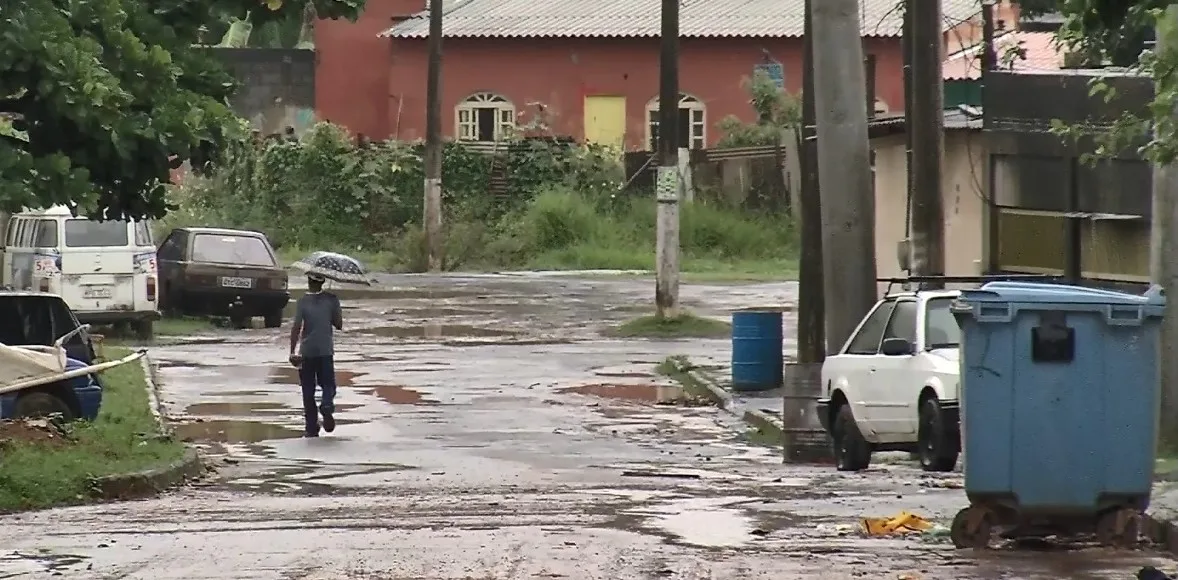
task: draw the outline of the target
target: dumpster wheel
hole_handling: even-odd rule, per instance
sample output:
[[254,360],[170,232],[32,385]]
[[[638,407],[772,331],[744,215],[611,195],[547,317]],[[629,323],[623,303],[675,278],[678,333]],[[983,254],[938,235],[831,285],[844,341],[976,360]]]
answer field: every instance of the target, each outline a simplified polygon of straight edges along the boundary
[[1142,518],[1141,514],[1138,510],[1131,508],[1122,508],[1105,513],[1098,519],[1096,529],[1098,542],[1103,545],[1118,548],[1129,548],[1134,547],[1138,544]]
[[956,548],[965,548],[984,549],[988,547],[992,534],[994,515],[990,509],[979,506],[970,506],[959,511],[951,522],[950,537]]

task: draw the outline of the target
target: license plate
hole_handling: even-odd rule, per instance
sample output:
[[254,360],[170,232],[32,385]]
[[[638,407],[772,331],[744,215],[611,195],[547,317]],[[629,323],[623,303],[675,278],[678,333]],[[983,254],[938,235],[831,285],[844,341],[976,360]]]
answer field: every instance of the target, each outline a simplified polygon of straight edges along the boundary
[[253,279],[249,278],[231,277],[223,277],[221,280],[221,286],[228,288],[235,288],[248,289],[253,287]]
[[108,299],[112,297],[112,288],[108,286],[91,286],[83,288],[83,297],[86,299]]

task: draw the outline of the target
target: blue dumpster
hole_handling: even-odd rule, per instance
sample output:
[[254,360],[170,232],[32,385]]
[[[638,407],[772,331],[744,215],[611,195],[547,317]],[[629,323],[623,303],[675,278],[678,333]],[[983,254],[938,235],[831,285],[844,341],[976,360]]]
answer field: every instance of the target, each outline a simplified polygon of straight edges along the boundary
[[1157,382],[1159,328],[1165,300],[1158,288],[1139,295],[1057,284],[994,281],[975,290],[964,290],[952,309],[962,329],[960,380],[965,486],[970,505],[955,517],[951,535],[957,547],[985,547],[995,526],[1005,528],[1010,535],[1050,533],[1062,535],[1095,531],[1103,544],[1119,546],[1136,543],[1143,510],[1148,506],[1153,474],[1159,393]]
[[783,317],[781,309],[748,309],[736,311],[732,314],[732,325],[731,338],[732,342],[731,371],[732,387],[734,391],[755,391],[773,389],[781,386],[783,379],[783,334],[782,327]]

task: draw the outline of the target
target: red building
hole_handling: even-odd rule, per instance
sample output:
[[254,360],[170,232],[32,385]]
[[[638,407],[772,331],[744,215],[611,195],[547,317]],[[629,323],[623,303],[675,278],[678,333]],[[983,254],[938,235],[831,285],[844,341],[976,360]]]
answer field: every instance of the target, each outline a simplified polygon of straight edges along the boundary
[[[514,129],[537,130],[635,149],[647,148],[657,107],[660,17],[659,0],[450,0],[445,5],[442,84],[443,134],[451,139],[497,141]],[[370,0],[359,22],[321,21],[316,24],[316,108],[318,116],[373,138],[419,139],[424,137],[428,21],[425,0]],[[686,147],[712,146],[722,135],[716,124],[730,114],[750,122],[756,117],[742,82],[760,65],[779,72],[786,91],[801,91],[803,0],[686,0],[681,7],[681,134]],[[896,111],[904,107],[900,34],[903,17],[894,0],[862,0],[863,43],[873,64],[877,109]],[[976,0],[943,0],[947,55],[980,37],[980,7]]]

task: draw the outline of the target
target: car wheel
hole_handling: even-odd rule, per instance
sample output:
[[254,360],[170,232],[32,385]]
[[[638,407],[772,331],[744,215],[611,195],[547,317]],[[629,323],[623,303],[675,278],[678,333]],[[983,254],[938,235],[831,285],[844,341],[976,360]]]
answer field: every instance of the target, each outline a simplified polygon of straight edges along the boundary
[[869,466],[871,455],[870,445],[863,437],[858,427],[849,404],[845,404],[839,407],[833,426],[832,433],[833,454],[835,458],[837,471],[859,471],[865,469]]
[[283,320],[283,311],[279,309],[264,316],[264,324],[265,328],[278,328],[282,326]]
[[31,418],[46,417],[56,414],[60,415],[65,421],[72,421],[76,419],[76,415],[66,401],[50,391],[39,389],[33,389],[25,391],[17,397],[13,413],[16,418]]
[[154,337],[154,323],[150,320],[142,320],[140,321],[136,321],[133,325],[136,339],[144,341],[151,341]]
[[942,411],[938,401],[934,398],[928,398],[919,406],[918,448],[921,467],[924,471],[937,472],[947,472],[953,470],[957,462],[958,454],[956,447],[956,440],[945,426]]

